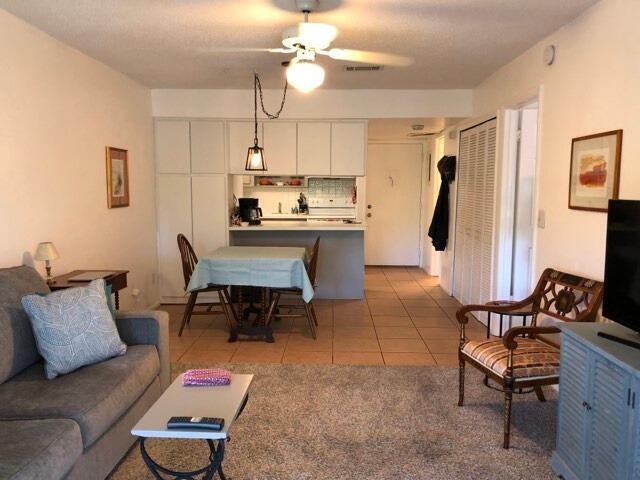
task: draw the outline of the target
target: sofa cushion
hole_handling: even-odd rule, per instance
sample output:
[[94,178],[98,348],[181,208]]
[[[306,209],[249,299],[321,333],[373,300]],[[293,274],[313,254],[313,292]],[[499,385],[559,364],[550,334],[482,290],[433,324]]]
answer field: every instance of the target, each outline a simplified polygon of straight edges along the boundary
[[0,304],[7,304],[20,306],[21,298],[25,295],[41,292],[51,292],[46,283],[34,268],[26,266],[20,266],[18,267],[4,268],[0,269]]
[[20,307],[12,304],[0,304],[0,384],[29,366],[41,360],[41,357],[37,350],[31,324],[26,312]]
[[36,340],[38,350],[45,360],[45,373],[48,379],[52,379],[62,374],[67,374],[80,367],[103,361],[116,356],[123,355],[126,351],[126,346],[120,338],[112,315],[108,307],[105,291],[105,280],[97,279],[84,286],[57,291],[46,296],[36,295],[27,295],[22,298],[22,304],[30,318]]
[[25,368],[40,360],[40,356],[37,351],[31,325],[21,306],[21,298],[25,295],[40,292],[50,292],[48,286],[40,276],[33,268],[25,266],[0,269],[0,384]]
[[0,386],[0,419],[67,418],[75,420],[80,426],[84,448],[90,447],[117,419],[121,417],[142,394],[159,373],[159,358],[155,346],[143,345],[129,346],[126,354],[100,363],[80,368],[74,372],[51,380],[46,380],[42,363],[35,364]]
[[45,419],[41,420],[28,420],[0,421],[0,478],[10,480],[45,480],[61,478],[68,473],[83,451],[80,429],[76,422],[66,419]]

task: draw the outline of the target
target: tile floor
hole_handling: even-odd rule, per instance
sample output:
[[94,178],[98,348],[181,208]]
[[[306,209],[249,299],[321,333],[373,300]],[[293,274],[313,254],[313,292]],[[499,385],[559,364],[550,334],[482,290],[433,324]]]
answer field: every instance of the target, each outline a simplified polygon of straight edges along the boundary
[[[241,362],[391,365],[417,365],[446,366],[457,365],[458,328],[455,313],[461,304],[446,294],[438,285],[438,278],[429,276],[422,269],[415,267],[367,267],[365,274],[365,300],[315,300],[319,324],[317,341],[311,338],[305,319],[284,319],[274,322],[275,343],[245,340],[233,343],[227,343],[228,334],[223,315],[194,316],[181,337],[177,336],[184,305],[163,305],[161,309],[169,311],[171,319],[171,335],[170,344],[172,361],[195,362]],[[473,338],[483,338],[486,328],[476,320],[467,327],[468,335]]]

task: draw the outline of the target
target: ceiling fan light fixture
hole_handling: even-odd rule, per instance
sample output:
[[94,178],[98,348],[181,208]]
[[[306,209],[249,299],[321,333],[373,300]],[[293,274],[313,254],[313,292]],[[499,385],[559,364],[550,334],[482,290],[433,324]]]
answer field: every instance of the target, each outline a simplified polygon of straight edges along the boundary
[[286,72],[287,81],[298,90],[304,93],[308,93],[320,86],[324,82],[325,74],[323,67],[311,61],[297,58],[292,60]]
[[303,46],[308,49],[321,50],[328,48],[333,40],[337,37],[338,31],[335,26],[328,24],[308,22],[302,22],[297,25],[286,29],[283,34],[282,44],[287,48],[296,48],[299,46]]

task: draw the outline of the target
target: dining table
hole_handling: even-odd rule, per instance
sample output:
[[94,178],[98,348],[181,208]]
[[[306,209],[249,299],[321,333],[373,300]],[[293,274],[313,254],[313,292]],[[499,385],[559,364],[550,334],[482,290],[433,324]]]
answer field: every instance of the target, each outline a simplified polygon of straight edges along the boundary
[[270,288],[301,290],[303,301],[310,302],[314,295],[314,289],[307,272],[308,251],[303,247],[265,246],[227,246],[218,248],[199,259],[196,265],[187,288],[189,292],[204,288],[210,285],[224,285],[240,287],[259,287],[262,292],[262,305],[253,321],[246,321],[241,294],[238,301],[238,314],[233,316],[238,320],[231,328],[229,342],[237,341],[238,335],[262,338],[268,342],[274,342],[273,329],[266,319],[267,303]]

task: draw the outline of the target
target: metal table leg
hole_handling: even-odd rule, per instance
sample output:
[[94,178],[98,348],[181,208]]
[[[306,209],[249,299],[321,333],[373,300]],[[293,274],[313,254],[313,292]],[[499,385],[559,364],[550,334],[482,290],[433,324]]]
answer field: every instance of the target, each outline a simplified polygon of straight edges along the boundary
[[156,480],[165,480],[161,474],[167,475],[177,480],[195,480],[197,476],[201,476],[202,480],[212,480],[217,472],[221,480],[225,480],[226,478],[222,469],[222,463],[224,455],[225,444],[225,440],[221,440],[217,441],[217,445],[212,440],[206,439],[207,443],[210,449],[209,461],[209,465],[197,470],[186,472],[173,471],[160,465],[150,457],[145,447],[145,442],[146,438],[140,437],[140,448],[142,457],[145,463],[153,475]]

